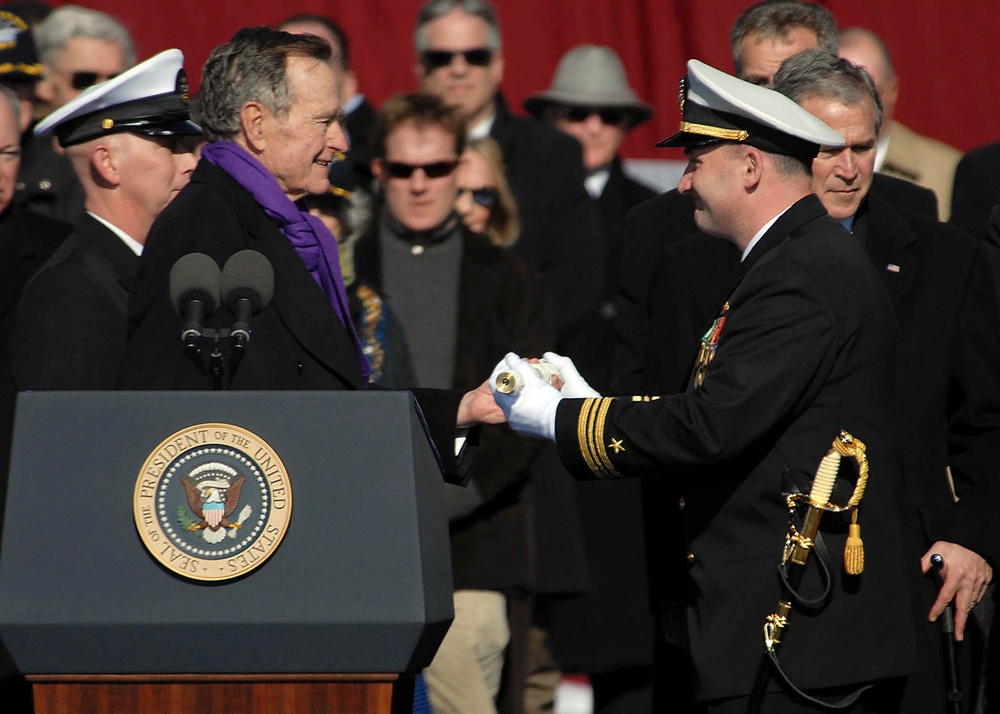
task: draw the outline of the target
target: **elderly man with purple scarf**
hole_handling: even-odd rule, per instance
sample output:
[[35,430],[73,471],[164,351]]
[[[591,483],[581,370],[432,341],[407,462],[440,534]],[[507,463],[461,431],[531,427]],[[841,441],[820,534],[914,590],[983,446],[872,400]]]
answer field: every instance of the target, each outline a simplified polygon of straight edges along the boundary
[[[308,35],[293,35],[264,28],[244,28],[212,52],[203,71],[200,101],[206,143],[190,182],[154,224],[149,235],[130,312],[130,342],[122,368],[120,387],[140,389],[204,389],[210,385],[203,373],[185,356],[177,340],[182,325],[168,292],[169,270],[180,257],[193,252],[206,253],[222,266],[233,253],[249,248],[264,254],[275,270],[272,302],[252,318],[253,341],[231,381],[231,389],[297,389],[350,390],[368,388],[369,367],[350,320],[334,237],[320,221],[308,213],[304,198],[328,190],[328,169],[336,154],[347,149],[338,97],[336,68],[331,63],[328,43]],[[416,392],[447,470],[453,477],[460,472],[452,447],[457,428],[504,420],[486,387],[463,394],[432,390]],[[229,327],[235,316],[224,306],[205,323],[211,328]]]

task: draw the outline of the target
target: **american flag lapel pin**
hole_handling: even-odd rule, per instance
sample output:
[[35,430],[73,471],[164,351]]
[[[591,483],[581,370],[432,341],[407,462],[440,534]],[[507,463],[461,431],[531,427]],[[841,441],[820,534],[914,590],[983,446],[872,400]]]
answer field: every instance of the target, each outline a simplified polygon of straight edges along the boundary
[[888,263],[885,269],[889,272],[896,273],[900,273],[900,266],[893,263]]

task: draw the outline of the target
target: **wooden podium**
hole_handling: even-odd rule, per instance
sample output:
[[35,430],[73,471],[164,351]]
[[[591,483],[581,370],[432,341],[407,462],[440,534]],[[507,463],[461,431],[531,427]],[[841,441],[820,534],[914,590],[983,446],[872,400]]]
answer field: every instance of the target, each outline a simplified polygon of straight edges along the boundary
[[128,712],[132,714],[161,714],[165,712],[210,712],[214,714],[273,714],[277,712],[387,714],[412,713],[413,678],[394,675],[289,675],[281,677],[262,675],[76,675],[36,675],[27,677],[32,682],[36,714],[102,714],[108,712]]
[[[0,637],[32,685],[38,714],[128,712],[135,714],[202,711],[239,714],[334,712],[392,714],[412,711],[413,675],[430,662],[453,617],[448,536],[440,466],[411,395],[399,392],[50,392],[19,395],[0,563]],[[286,532],[267,560],[235,578],[209,581],[184,578],[157,560],[140,537],[133,509],[139,475],[170,436],[194,427],[243,429],[259,437],[283,463],[292,497]],[[210,445],[187,446],[179,442],[166,452],[197,461]],[[169,522],[183,511],[165,490],[159,497]]]

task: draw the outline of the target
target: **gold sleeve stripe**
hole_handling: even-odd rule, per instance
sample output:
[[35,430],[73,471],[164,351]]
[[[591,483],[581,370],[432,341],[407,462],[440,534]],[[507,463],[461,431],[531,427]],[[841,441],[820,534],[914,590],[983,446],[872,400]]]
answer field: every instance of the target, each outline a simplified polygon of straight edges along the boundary
[[607,416],[613,398],[592,398],[585,401],[579,415],[577,436],[582,457],[590,470],[598,476],[604,478],[623,477],[620,473],[615,469],[609,456],[604,441],[604,429]]
[[598,399],[586,399],[580,413],[578,421],[578,429],[577,438],[582,457],[590,470],[599,476],[602,475],[592,452],[589,447],[589,438],[588,436],[591,426],[592,415]]

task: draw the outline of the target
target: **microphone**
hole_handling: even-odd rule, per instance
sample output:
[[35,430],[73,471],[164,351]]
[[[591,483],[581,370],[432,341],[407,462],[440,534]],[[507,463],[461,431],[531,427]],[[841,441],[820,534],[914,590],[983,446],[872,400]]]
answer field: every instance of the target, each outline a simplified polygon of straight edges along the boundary
[[221,272],[217,263],[209,256],[203,253],[190,253],[177,260],[171,269],[169,277],[169,291],[171,302],[183,320],[181,338],[186,353],[200,366],[201,340],[203,333],[203,321],[214,313],[220,304],[220,290]]
[[221,279],[221,292],[227,305],[234,315],[234,322],[230,331],[231,342],[230,365],[230,375],[234,374],[244,355],[251,333],[249,321],[252,316],[258,313],[269,304],[273,294],[274,276],[273,268],[267,258],[257,251],[246,249],[233,254],[227,261],[223,269]]

